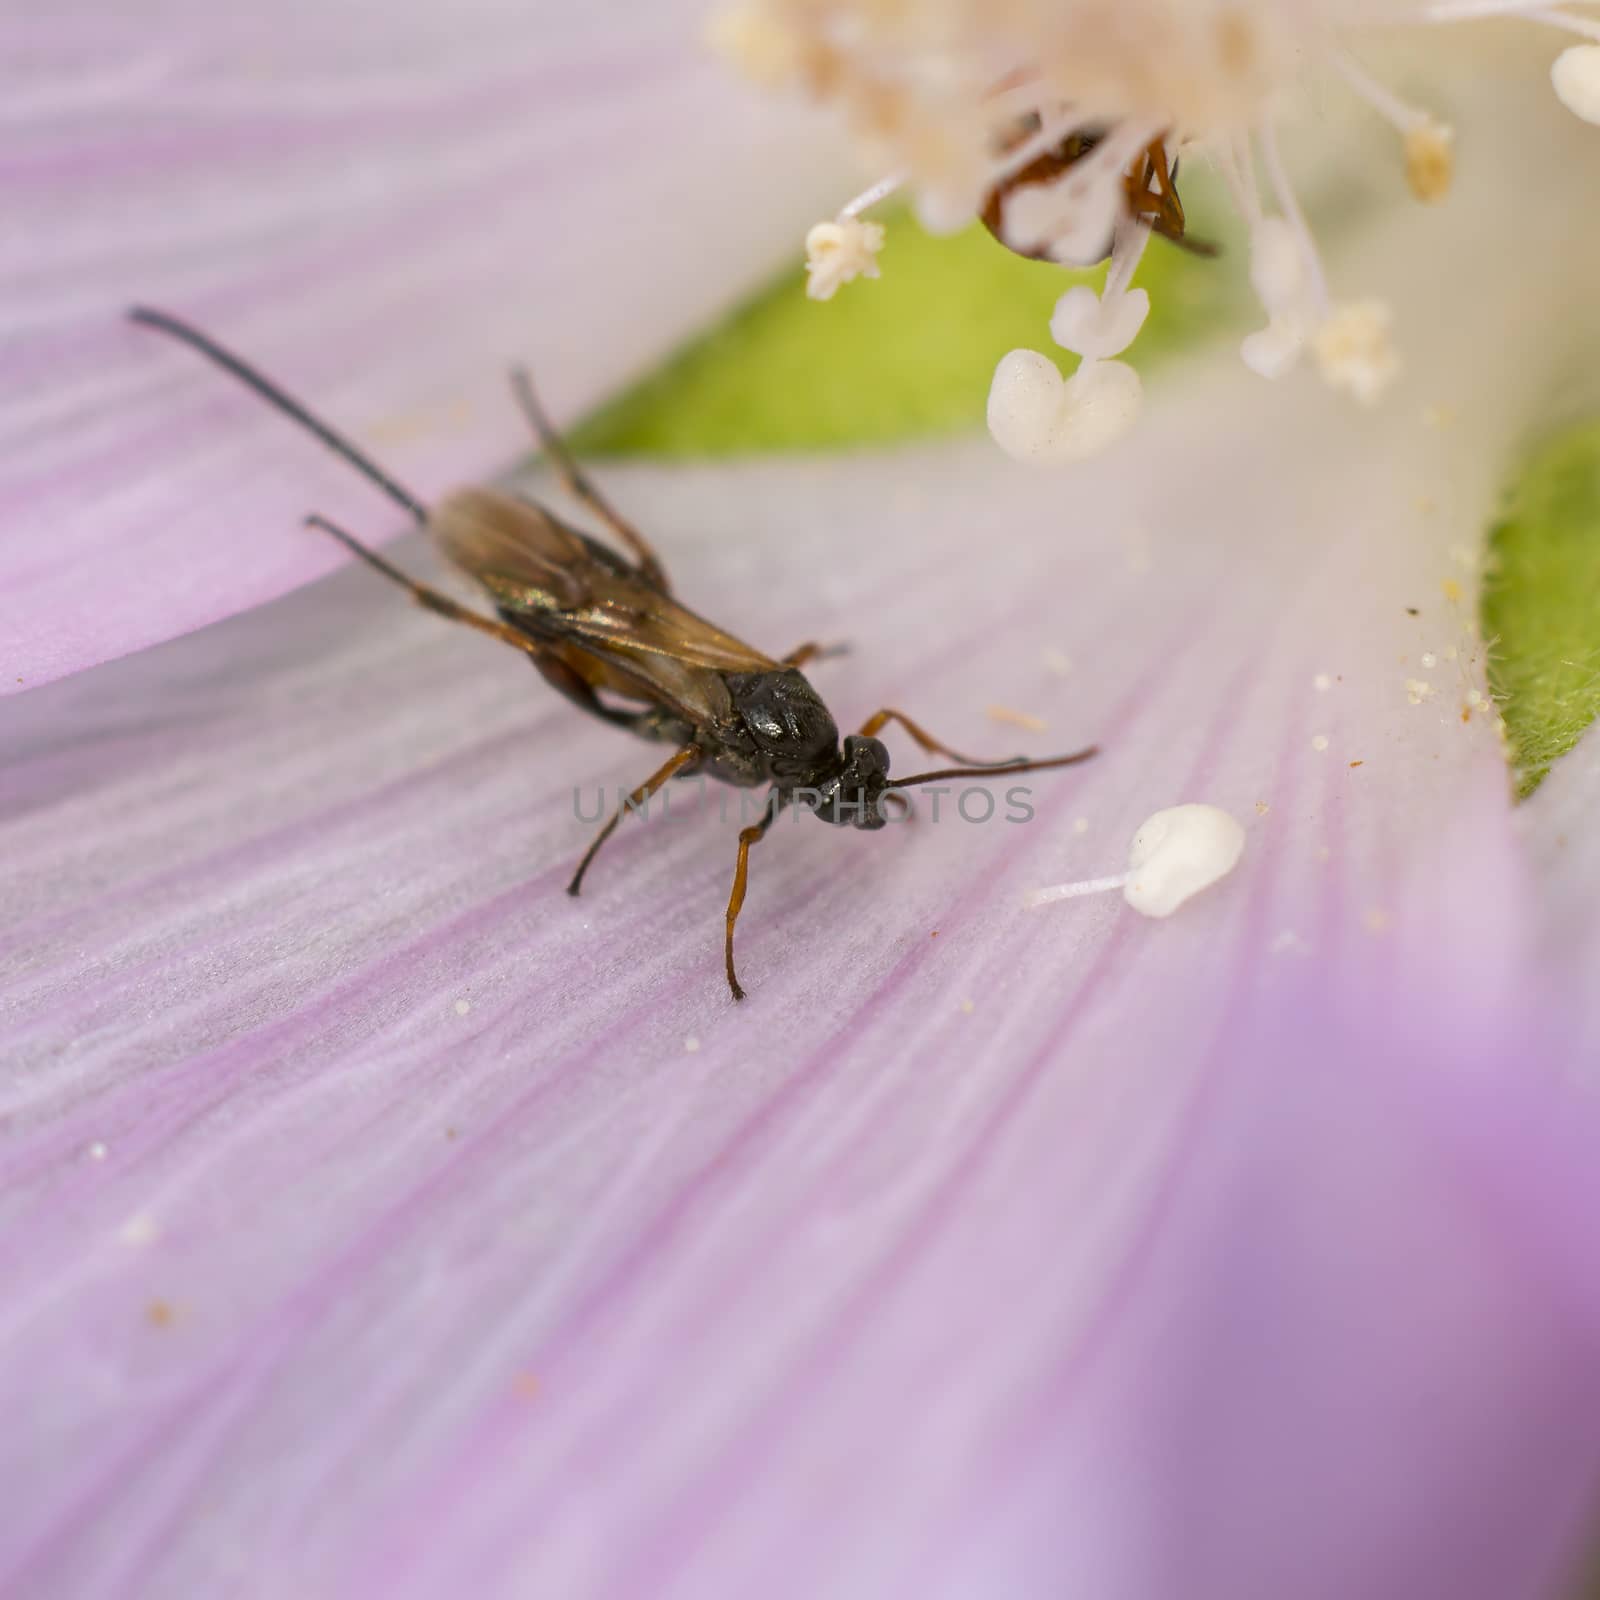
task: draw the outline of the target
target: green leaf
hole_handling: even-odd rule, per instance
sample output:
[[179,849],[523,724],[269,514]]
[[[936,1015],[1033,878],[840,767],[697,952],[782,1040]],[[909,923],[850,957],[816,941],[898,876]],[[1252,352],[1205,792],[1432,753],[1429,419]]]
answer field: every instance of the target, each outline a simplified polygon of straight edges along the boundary
[[[888,233],[879,280],[857,280],[824,304],[806,298],[798,237],[795,266],[713,331],[685,347],[645,381],[602,408],[575,431],[572,442],[579,454],[706,458],[761,452],[870,446],[982,428],[992,370],[1002,355],[1017,346],[1046,350],[1070,372],[1077,360],[1052,344],[1047,327],[1055,302],[1075,281],[1099,282],[1104,271],[1075,272],[1018,258],[976,225],[953,237],[934,238],[903,212],[883,217]],[[1127,359],[1142,369],[1185,342],[1237,321],[1246,274],[1242,240],[1191,205],[1191,230],[1196,237],[1222,241],[1225,255],[1216,261],[1186,254],[1160,239],[1152,240],[1137,280],[1151,290],[1152,315]]]
[[1573,745],[1600,710],[1600,421],[1562,431],[1535,453],[1511,489],[1502,519],[1493,531],[1481,609],[1484,633],[1490,644],[1489,687],[1505,718],[1518,795],[1532,794],[1553,763]]

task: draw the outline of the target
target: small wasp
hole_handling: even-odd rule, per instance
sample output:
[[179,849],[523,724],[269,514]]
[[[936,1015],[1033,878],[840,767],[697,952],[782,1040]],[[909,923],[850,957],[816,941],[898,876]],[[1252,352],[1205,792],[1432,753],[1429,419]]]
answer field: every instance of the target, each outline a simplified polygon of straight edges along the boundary
[[[725,924],[725,974],[734,999],[745,998],[733,964],[733,931],[746,895],[749,852],[791,802],[834,824],[875,830],[886,825],[885,803],[901,789],[955,777],[1009,775],[1071,765],[1093,756],[1093,747],[1050,759],[984,763],[947,747],[898,710],[884,707],[842,741],[830,712],[798,669],[823,651],[811,642],[773,659],[711,624],[672,599],[665,568],[644,536],[613,507],[580,468],[546,415],[525,371],[512,373],[513,394],[569,492],[608,526],[632,555],[631,561],[528,498],[496,489],[470,488],[451,494],[431,511],[352,443],[248,364],[187,323],[163,312],[135,307],[130,319],[182,341],[234,376],[348,462],[431,533],[446,557],[484,589],[497,615],[488,617],[415,580],[323,516],[309,516],[307,524],[330,535],[432,612],[480,631],[522,652],[551,686],[585,712],[647,740],[673,746],[673,754],[632,793],[596,834],[567,887],[576,896],[594,857],[628,810],[639,808],[672,778],[702,773],[743,789],[771,785],[761,821],[742,829]],[[890,780],[888,751],[876,735],[893,721],[923,749],[960,765]]]
[[[1193,254],[1210,257],[1217,254],[1216,246],[1188,237],[1184,210],[1176,188],[1177,161],[1169,158],[1164,137],[1155,139],[1140,152],[1125,171],[1123,185],[1128,215],[1144,222],[1155,233]],[[1004,201],[1018,189],[1050,184],[1097,148],[1106,136],[1104,131],[1091,129],[1075,131],[988,192],[980,217],[991,235],[1013,252],[1034,260],[1051,260],[1047,243],[1030,250],[1019,250],[1007,242],[1002,231]],[[1012,147],[1038,134],[1041,126],[1037,115],[1022,120],[1009,142]],[[1111,247],[1109,239],[1100,259],[1109,257]]]

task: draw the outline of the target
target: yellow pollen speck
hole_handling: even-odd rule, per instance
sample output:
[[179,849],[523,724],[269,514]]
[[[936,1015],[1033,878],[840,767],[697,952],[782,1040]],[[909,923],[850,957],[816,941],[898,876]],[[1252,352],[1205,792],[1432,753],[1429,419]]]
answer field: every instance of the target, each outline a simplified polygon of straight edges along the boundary
[[1387,930],[1389,923],[1389,915],[1383,908],[1373,907],[1366,911],[1363,920],[1367,931],[1375,936],[1383,934]]
[[1462,587],[1454,578],[1445,578],[1441,584],[1441,589],[1446,600],[1452,603],[1460,603],[1464,597]]
[[961,1009],[963,1013],[968,1014],[974,1013],[975,1005],[972,999],[968,998],[961,1001]]
[[1001,705],[995,704],[987,707],[986,714],[992,720],[1034,732],[1047,732],[1048,725],[1045,720],[1033,714]]
[[1326,751],[1329,747],[1330,741],[1327,735],[1318,734],[1313,737],[1311,741],[1311,746],[1314,751],[1321,752]]
[[1270,807],[1269,803],[1262,800],[1255,801],[1255,809],[1259,815],[1264,815],[1268,814]]
[[1405,684],[1409,704],[1418,705],[1432,699],[1435,692],[1431,684],[1424,680],[1408,678]]
[[1438,203],[1448,194],[1453,176],[1453,129],[1430,118],[1418,123],[1406,134],[1404,147],[1407,181],[1415,197],[1425,203]]
[[1072,828],[1074,833],[1080,835],[1086,834],[1089,830],[1090,824],[1088,818],[1080,816],[1073,821]]
[[175,1319],[175,1308],[166,1300],[155,1300],[150,1303],[146,1310],[146,1319],[151,1326],[161,1328],[170,1327]]

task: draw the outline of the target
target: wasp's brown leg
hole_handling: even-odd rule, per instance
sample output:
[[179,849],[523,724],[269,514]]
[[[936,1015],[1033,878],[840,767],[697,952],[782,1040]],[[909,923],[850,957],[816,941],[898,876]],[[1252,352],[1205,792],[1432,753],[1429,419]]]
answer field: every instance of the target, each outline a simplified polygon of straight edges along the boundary
[[670,584],[665,569],[653,548],[640,532],[609,503],[599,489],[584,473],[546,413],[526,369],[516,367],[510,375],[514,396],[569,491],[602,518],[637,556],[642,574],[665,593]]
[[418,605],[439,615],[471,627],[512,646],[537,659],[540,653],[537,644],[507,624],[486,617],[460,604],[443,593],[415,580],[343,529],[320,515],[314,514],[306,518],[306,525],[329,534],[375,570],[407,590]]
[[775,791],[769,800],[767,811],[760,822],[746,827],[739,833],[737,863],[726,915],[725,954],[726,974],[732,996],[736,1001],[745,998],[745,993],[738,981],[734,965],[733,946],[735,926],[745,898],[748,880],[748,859],[751,846],[763,838],[782,808],[783,800]]
[[845,644],[825,645],[812,641],[808,641],[787,653],[782,659],[782,665],[797,669],[812,660],[825,659],[846,654],[850,648]]
[[862,737],[876,736],[890,721],[898,722],[924,751],[946,756],[966,766],[1008,766],[1025,757],[1011,757],[996,761],[987,761],[961,753],[935,739],[903,713],[891,708],[884,708],[869,718],[859,731]]
[[597,834],[579,864],[567,889],[569,895],[577,896],[580,892],[583,877],[602,845],[616,828],[625,812],[642,804],[652,796],[672,777],[686,766],[700,759],[702,752],[698,746],[691,744],[680,749],[652,776],[632,792]]

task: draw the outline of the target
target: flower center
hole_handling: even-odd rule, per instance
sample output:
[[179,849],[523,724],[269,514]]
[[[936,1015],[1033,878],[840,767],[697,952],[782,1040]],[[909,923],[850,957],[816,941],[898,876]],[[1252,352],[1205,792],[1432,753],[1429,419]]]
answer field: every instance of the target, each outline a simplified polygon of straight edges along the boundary
[[1188,240],[1176,179],[1181,154],[1198,146],[1213,157],[1250,232],[1250,275],[1268,322],[1242,344],[1244,362],[1264,378],[1284,375],[1309,350],[1327,381],[1365,403],[1376,403],[1401,366],[1388,340],[1389,312],[1380,300],[1337,303],[1278,150],[1276,124],[1284,89],[1307,60],[1320,60],[1395,130],[1410,189],[1425,204],[1441,200],[1451,187],[1453,130],[1367,73],[1342,42],[1364,23],[1446,23],[1514,16],[1583,39],[1555,59],[1551,82],[1562,103],[1585,121],[1600,121],[1600,21],[1526,0],[932,0],[743,0],[716,24],[716,42],[758,80],[794,84],[842,109],[873,163],[890,173],[808,237],[809,294],[823,300],[858,276],[876,277],[884,232],[862,214],[902,188],[910,189],[920,221],[933,232],[952,231],[979,217],[1004,245],[1028,257],[1075,265],[1111,261],[1102,295],[1077,286],[1063,295],[1050,325],[1055,342],[1084,359],[1065,383],[1044,356],[1015,350],[997,368],[989,406],[991,430],[1004,448],[1025,460],[1069,460],[1105,446],[1132,425],[1139,408],[1138,379],[1117,357],[1146,320],[1149,299],[1130,280],[1151,233],[1204,253],[1204,242]]

